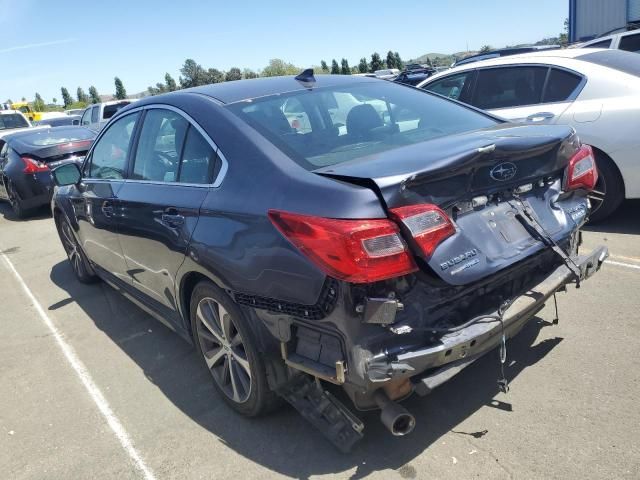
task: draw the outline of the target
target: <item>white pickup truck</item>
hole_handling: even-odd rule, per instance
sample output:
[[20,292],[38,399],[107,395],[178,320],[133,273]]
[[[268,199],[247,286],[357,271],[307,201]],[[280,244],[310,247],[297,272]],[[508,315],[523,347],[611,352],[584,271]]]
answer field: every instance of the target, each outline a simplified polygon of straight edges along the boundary
[[134,100],[115,100],[91,105],[86,108],[83,113],[79,124],[95,131],[100,131],[112,116],[119,110],[130,104]]

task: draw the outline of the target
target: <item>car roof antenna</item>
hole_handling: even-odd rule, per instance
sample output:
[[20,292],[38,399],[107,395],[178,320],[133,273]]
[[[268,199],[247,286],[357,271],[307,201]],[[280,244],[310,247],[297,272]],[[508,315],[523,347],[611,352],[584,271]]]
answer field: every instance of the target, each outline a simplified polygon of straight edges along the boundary
[[316,80],[314,76],[314,72],[313,68],[309,68],[307,69],[306,69],[295,77],[296,80],[302,82],[306,83],[315,82]]

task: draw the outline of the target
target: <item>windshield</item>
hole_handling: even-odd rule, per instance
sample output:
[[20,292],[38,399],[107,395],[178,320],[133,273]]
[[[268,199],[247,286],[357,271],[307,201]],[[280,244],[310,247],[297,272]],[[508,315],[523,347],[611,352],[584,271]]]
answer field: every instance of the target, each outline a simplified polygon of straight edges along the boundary
[[320,88],[236,103],[228,107],[237,115],[261,133],[270,141],[306,169],[311,170],[352,160],[439,137],[494,126],[498,121],[480,113],[426,92],[384,81],[376,81],[345,86]]
[[0,114],[0,130],[20,128],[28,127],[29,125],[23,116],[19,114]]
[[55,130],[48,129],[38,130],[26,135],[20,136],[20,141],[25,144],[38,147],[47,146],[93,139],[95,134],[88,129],[80,128],[60,128]]

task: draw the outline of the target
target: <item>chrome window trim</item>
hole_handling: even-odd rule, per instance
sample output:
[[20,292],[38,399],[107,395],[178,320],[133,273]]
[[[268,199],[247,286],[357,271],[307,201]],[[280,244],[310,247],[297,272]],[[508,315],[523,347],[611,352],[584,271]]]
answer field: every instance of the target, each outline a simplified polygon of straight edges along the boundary
[[[136,183],[166,185],[173,185],[204,188],[218,188],[222,183],[228,171],[228,162],[222,151],[206,132],[191,116],[174,106],[165,104],[148,104],[128,110],[122,116],[117,114],[108,122],[110,123],[131,114],[145,110],[160,109],[168,110],[178,114],[184,118],[192,126],[199,132],[211,147],[216,155],[220,158],[221,166],[217,176],[212,183],[196,184],[191,183],[171,182],[143,180],[130,179],[106,180],[109,181],[123,181],[126,183]],[[87,154],[88,159],[93,152],[93,148],[101,138],[107,129],[104,127],[96,139],[95,139],[91,149]],[[86,177],[87,180],[105,180],[103,179],[94,179]]]

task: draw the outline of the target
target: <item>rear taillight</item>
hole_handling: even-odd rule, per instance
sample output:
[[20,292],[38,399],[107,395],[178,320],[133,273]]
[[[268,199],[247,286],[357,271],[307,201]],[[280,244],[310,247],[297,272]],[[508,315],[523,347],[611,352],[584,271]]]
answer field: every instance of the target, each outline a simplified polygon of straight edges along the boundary
[[429,204],[419,204],[392,209],[391,214],[397,221],[402,223],[410,233],[428,260],[431,257],[437,246],[443,241],[455,233],[455,227],[445,212],[435,205]]
[[32,174],[40,172],[45,172],[49,171],[49,167],[44,163],[40,162],[29,157],[23,156],[21,159],[26,167],[22,171],[27,174]]
[[585,189],[590,190],[594,189],[598,179],[598,174],[592,147],[588,145],[582,145],[570,160],[566,171],[565,190]]
[[269,210],[269,217],[272,222],[285,237],[321,269],[330,276],[353,283],[369,283],[407,274],[416,271],[417,267],[409,253],[397,226],[392,221],[384,219],[362,220],[346,220],[309,216],[274,210]]

